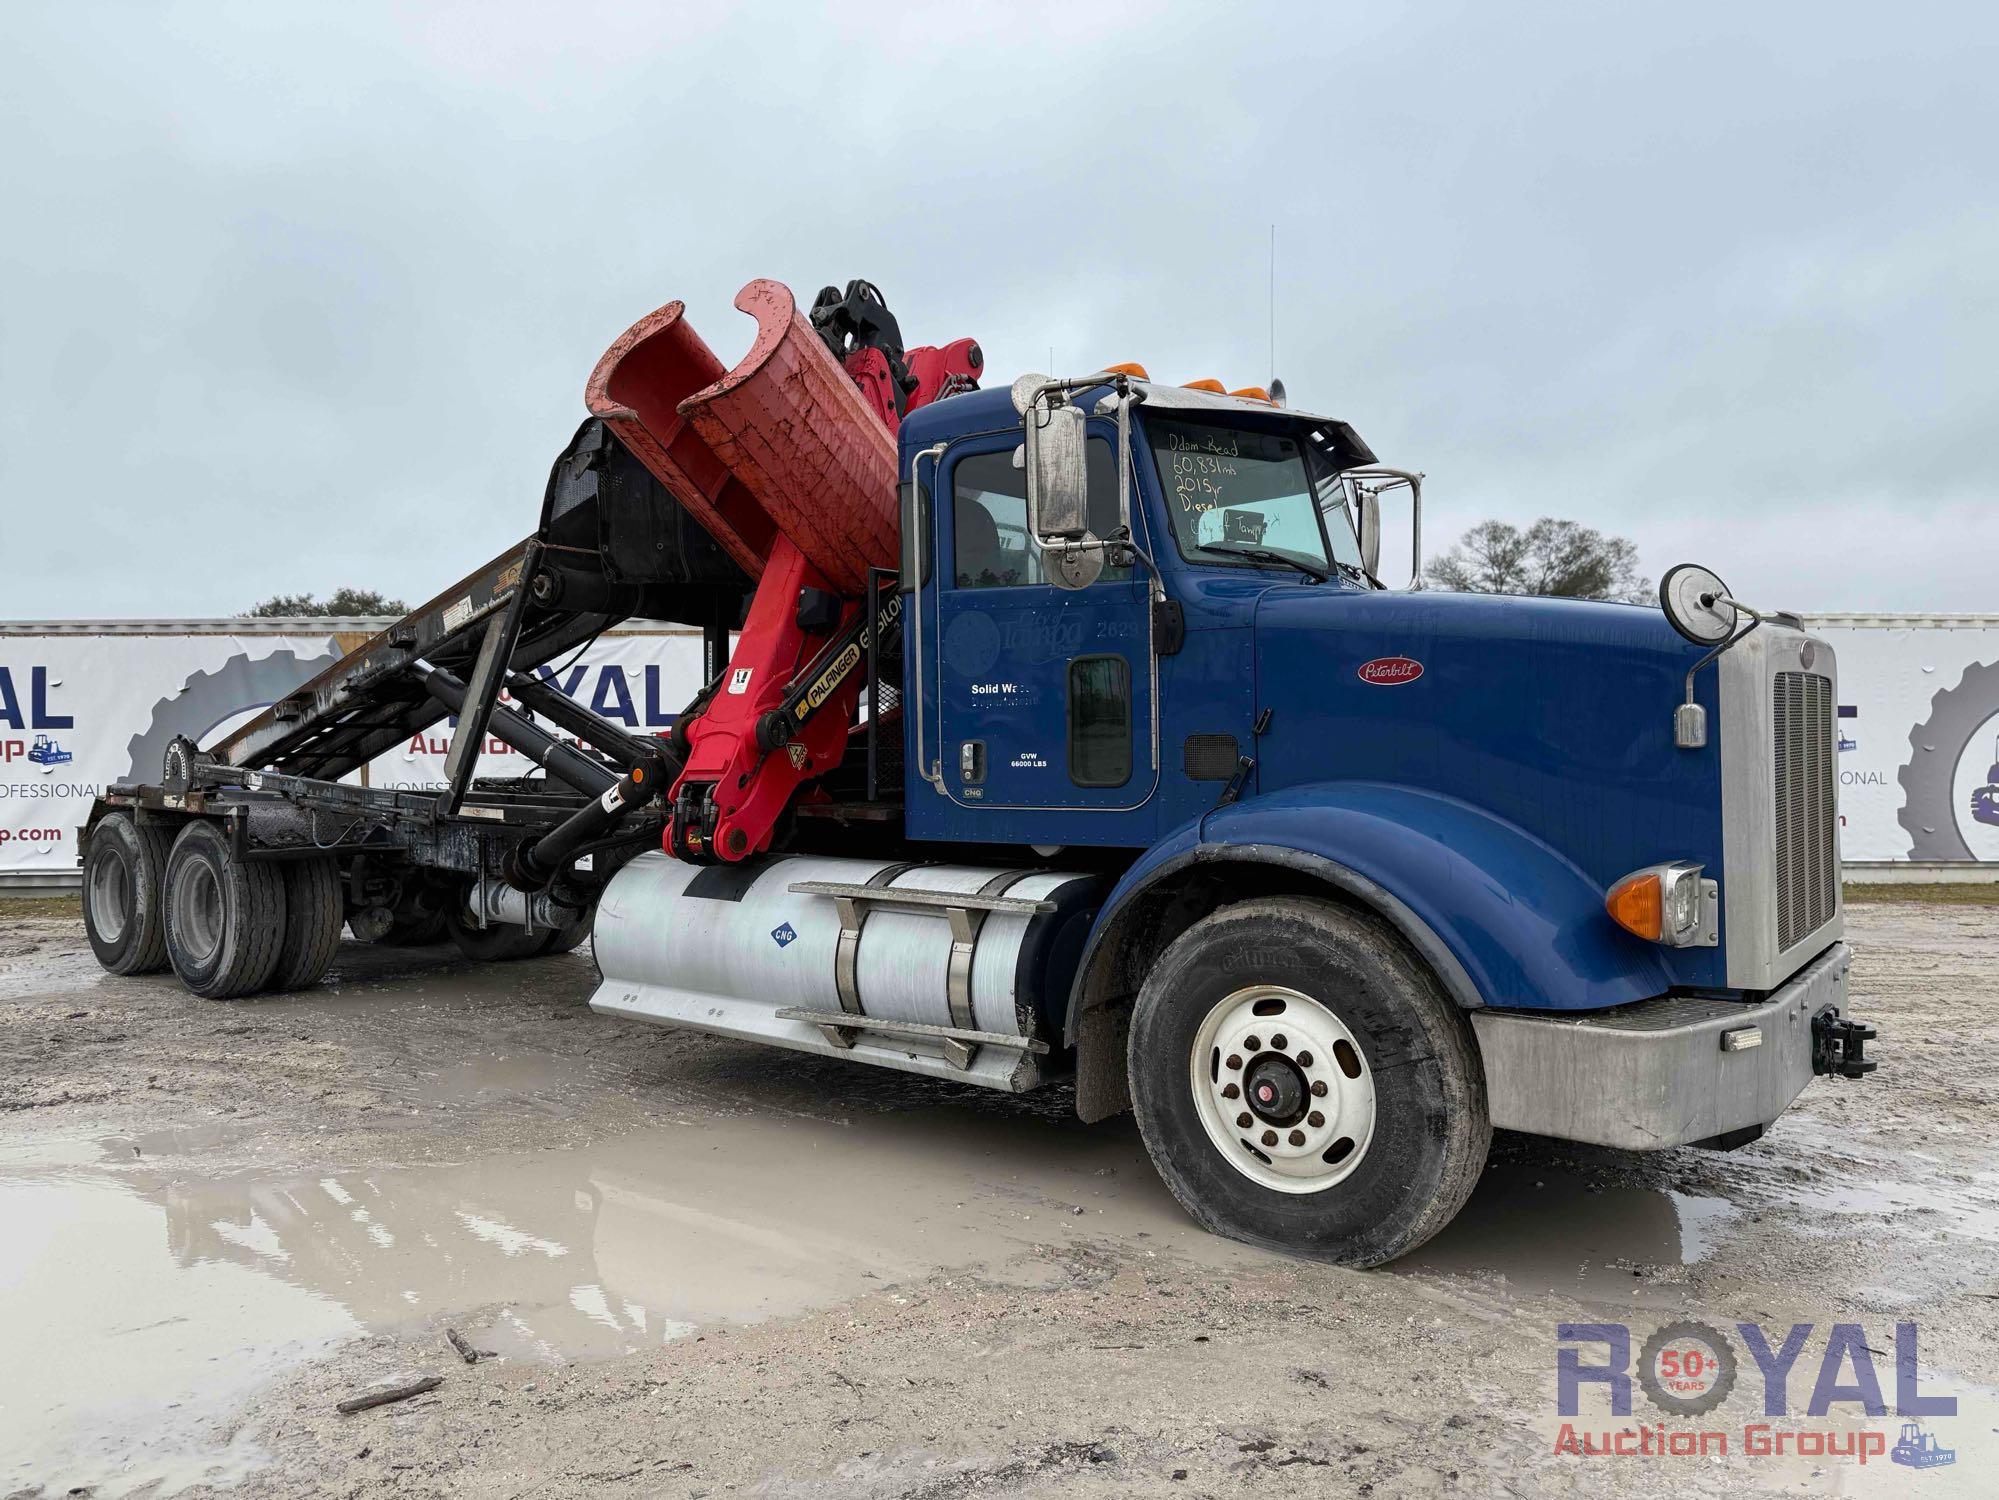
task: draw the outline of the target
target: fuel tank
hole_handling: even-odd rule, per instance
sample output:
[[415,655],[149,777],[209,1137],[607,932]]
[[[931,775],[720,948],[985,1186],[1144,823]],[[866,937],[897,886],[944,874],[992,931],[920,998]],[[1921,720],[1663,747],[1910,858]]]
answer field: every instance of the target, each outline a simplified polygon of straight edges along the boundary
[[861,1061],[1016,1092],[1036,1085],[1050,1072],[1050,1040],[1062,1037],[1061,1013],[1102,888],[1098,878],[1076,872],[785,855],[742,865],[696,866],[650,852],[615,875],[597,904],[592,944],[603,979],[590,1004],[607,1014]]

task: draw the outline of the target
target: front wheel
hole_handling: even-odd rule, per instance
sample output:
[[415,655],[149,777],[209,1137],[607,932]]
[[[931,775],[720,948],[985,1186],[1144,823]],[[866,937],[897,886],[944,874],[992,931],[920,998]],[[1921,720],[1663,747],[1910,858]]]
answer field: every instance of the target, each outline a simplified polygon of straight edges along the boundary
[[1480,1065],[1469,1025],[1399,936],[1364,914],[1311,898],[1281,897],[1228,906],[1193,925],[1167,948],[1140,992],[1130,1031],[1128,1065],[1135,1113],[1150,1155],[1173,1194],[1202,1226],[1224,1236],[1354,1267],[1380,1266],[1437,1234],[1463,1206],[1484,1166],[1491,1132]]

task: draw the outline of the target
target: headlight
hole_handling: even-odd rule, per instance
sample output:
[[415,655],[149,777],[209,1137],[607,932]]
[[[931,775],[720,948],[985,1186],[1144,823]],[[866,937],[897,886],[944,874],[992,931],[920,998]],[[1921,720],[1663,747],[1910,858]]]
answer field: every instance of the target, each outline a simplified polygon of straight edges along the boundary
[[1640,937],[1669,946],[1716,946],[1718,941],[1718,883],[1702,878],[1703,865],[1684,860],[1649,866],[1624,877],[1612,886],[1605,900],[1606,911],[1622,927]]

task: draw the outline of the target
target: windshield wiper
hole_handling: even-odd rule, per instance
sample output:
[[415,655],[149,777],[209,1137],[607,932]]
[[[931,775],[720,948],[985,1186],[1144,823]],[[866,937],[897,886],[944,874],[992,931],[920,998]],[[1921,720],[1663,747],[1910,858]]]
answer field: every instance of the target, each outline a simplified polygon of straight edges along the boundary
[[1212,553],[1243,557],[1252,561],[1291,568],[1307,575],[1316,583],[1326,582],[1330,575],[1321,568],[1294,557],[1265,548],[1219,544],[1199,544],[1196,550]]
[[1347,577],[1364,584],[1372,590],[1385,590],[1387,586],[1361,566],[1335,558],[1332,566],[1339,571],[1343,577]]

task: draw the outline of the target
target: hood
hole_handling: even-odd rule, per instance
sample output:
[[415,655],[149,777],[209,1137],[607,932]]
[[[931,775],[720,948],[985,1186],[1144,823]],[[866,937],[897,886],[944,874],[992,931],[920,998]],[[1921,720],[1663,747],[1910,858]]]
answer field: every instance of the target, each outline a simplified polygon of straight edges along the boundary
[[[1675,633],[1657,608],[1570,600],[1285,585],[1269,589],[1257,603],[1254,626],[1257,705],[1273,711],[1269,729],[1258,745],[1257,783],[1262,793],[1315,781],[1355,779],[1396,783],[1459,798],[1529,830],[1604,887],[1638,867],[1664,859],[1693,858],[1718,869],[1722,855],[1718,751],[1676,749],[1671,725],[1686,671],[1702,653]],[[1716,673],[1702,672],[1697,695],[1715,715]]]

